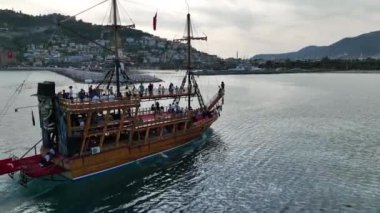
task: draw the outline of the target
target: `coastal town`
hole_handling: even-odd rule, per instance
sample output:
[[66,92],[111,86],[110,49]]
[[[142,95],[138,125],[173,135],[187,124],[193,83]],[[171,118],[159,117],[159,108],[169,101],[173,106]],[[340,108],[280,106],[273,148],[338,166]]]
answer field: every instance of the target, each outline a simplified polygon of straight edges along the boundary
[[[51,20],[66,18],[57,14],[36,17],[17,12],[10,10],[2,10],[0,13],[4,18],[0,23],[0,67],[17,66],[48,67],[74,67],[79,69],[96,71],[106,68],[108,62],[112,61],[113,57],[111,51],[107,51],[115,45],[110,42],[111,30],[105,26],[94,25],[77,20],[73,20],[67,29],[84,29],[87,31],[83,36],[84,38],[80,39],[72,33],[62,26],[56,24]],[[120,36],[119,41],[123,46],[123,50],[118,53],[128,67],[134,69],[180,69],[185,67],[185,61],[187,53],[185,44],[156,36],[134,29],[122,29]],[[202,52],[192,48],[193,65],[195,69],[211,68],[220,69],[225,64],[223,59],[217,56]],[[33,19],[35,24],[24,26],[13,20]],[[21,37],[24,39],[17,39]]]

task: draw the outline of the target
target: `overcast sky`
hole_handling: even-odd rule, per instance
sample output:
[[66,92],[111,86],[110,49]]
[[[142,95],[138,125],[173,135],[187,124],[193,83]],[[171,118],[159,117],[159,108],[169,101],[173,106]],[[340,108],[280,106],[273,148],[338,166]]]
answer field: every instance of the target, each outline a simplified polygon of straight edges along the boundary
[[[380,0],[374,0],[188,0],[190,7],[195,35],[202,36],[204,32],[208,37],[208,42],[195,41],[196,47],[203,51],[223,57],[235,57],[238,50],[240,57],[250,57],[256,54],[265,53],[278,53],[298,50],[309,45],[328,45],[342,38],[355,36],[380,29]],[[184,0],[119,0],[122,5],[120,12],[124,24],[130,24],[129,17],[135,22],[137,28],[152,34],[169,39],[178,38],[183,36],[187,6]],[[56,12],[68,15],[73,15],[101,1],[102,0],[0,0],[0,8],[19,10],[25,13],[37,15]],[[103,23],[105,12],[109,7],[109,1],[88,13],[77,17],[83,20],[99,24]],[[158,22],[157,31],[152,31],[152,18],[158,10]]]

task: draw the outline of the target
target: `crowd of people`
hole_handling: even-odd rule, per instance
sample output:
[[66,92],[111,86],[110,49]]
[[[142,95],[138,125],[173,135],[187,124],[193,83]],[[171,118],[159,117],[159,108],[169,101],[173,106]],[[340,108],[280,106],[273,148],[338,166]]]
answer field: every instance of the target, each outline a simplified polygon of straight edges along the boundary
[[[181,113],[185,112],[184,108],[179,106],[179,102],[177,102],[173,104],[169,104],[166,110],[167,110],[166,112],[170,113]],[[160,103],[158,102],[156,102],[151,105],[151,111],[153,111],[155,113],[165,112],[164,106],[160,106]]]
[[[116,100],[116,95],[113,90],[113,86],[109,87],[105,90],[101,90],[98,88],[94,88],[90,85],[87,92],[82,88],[78,93],[74,93],[72,86],[69,86],[68,92],[64,90],[59,94],[60,97],[74,101],[74,99],[81,101],[79,102],[88,101],[97,102],[100,100]],[[160,84],[158,85],[156,94],[154,91],[154,87],[153,83],[149,83],[145,89],[144,83],[140,83],[137,90],[134,84],[130,89],[127,85],[125,88],[125,97],[129,98],[132,96],[136,97],[138,94],[140,97],[147,96],[163,95],[170,94],[168,95],[174,94],[178,94],[186,91],[184,88],[176,86],[175,87],[173,83],[169,83],[168,90],[165,90],[165,86]],[[224,89],[224,82],[222,82],[220,88],[219,93]],[[122,93],[117,96],[122,97]]]
[[80,102],[89,101],[96,102],[100,100],[113,100],[117,99],[113,91],[113,87],[112,86],[105,90],[101,90],[97,88],[95,89],[90,85],[87,92],[82,88],[76,93],[74,93],[73,88],[72,86],[69,86],[69,91],[63,90],[58,94],[60,98],[69,99],[73,101],[75,100],[79,100]]

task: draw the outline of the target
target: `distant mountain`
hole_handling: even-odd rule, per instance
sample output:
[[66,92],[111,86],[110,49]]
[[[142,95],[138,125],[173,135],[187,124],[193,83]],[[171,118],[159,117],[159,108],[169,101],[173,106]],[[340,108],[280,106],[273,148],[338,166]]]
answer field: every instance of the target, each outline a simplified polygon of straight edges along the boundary
[[378,31],[360,35],[356,37],[350,38],[345,38],[339,41],[328,46],[309,46],[302,49],[296,52],[285,53],[281,54],[262,54],[254,56],[252,59],[275,60],[288,59],[292,60],[313,59],[320,59],[326,57],[333,59],[347,59],[370,58],[380,58],[380,31]]

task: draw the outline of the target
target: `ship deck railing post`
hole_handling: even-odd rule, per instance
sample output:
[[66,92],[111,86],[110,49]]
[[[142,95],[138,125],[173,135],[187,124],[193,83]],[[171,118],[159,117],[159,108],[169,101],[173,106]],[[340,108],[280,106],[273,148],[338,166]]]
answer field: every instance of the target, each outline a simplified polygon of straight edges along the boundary
[[107,115],[104,120],[104,124],[103,131],[102,130],[103,134],[101,136],[100,140],[100,144],[99,144],[101,151],[102,149],[105,137],[105,134],[107,130],[109,121],[109,117],[111,116],[110,114],[110,110],[107,110]]
[[121,109],[123,110],[119,110],[120,114],[122,111],[121,117],[120,115],[119,127],[117,132],[116,141],[116,145],[118,148],[119,144],[120,136],[124,125],[124,121],[127,114],[126,108]]
[[80,155],[81,157],[83,154],[83,153],[87,139],[88,135],[88,132],[90,128],[91,124],[92,116],[92,112],[90,112],[87,114],[87,118],[85,127],[83,133],[83,137],[81,146]]

